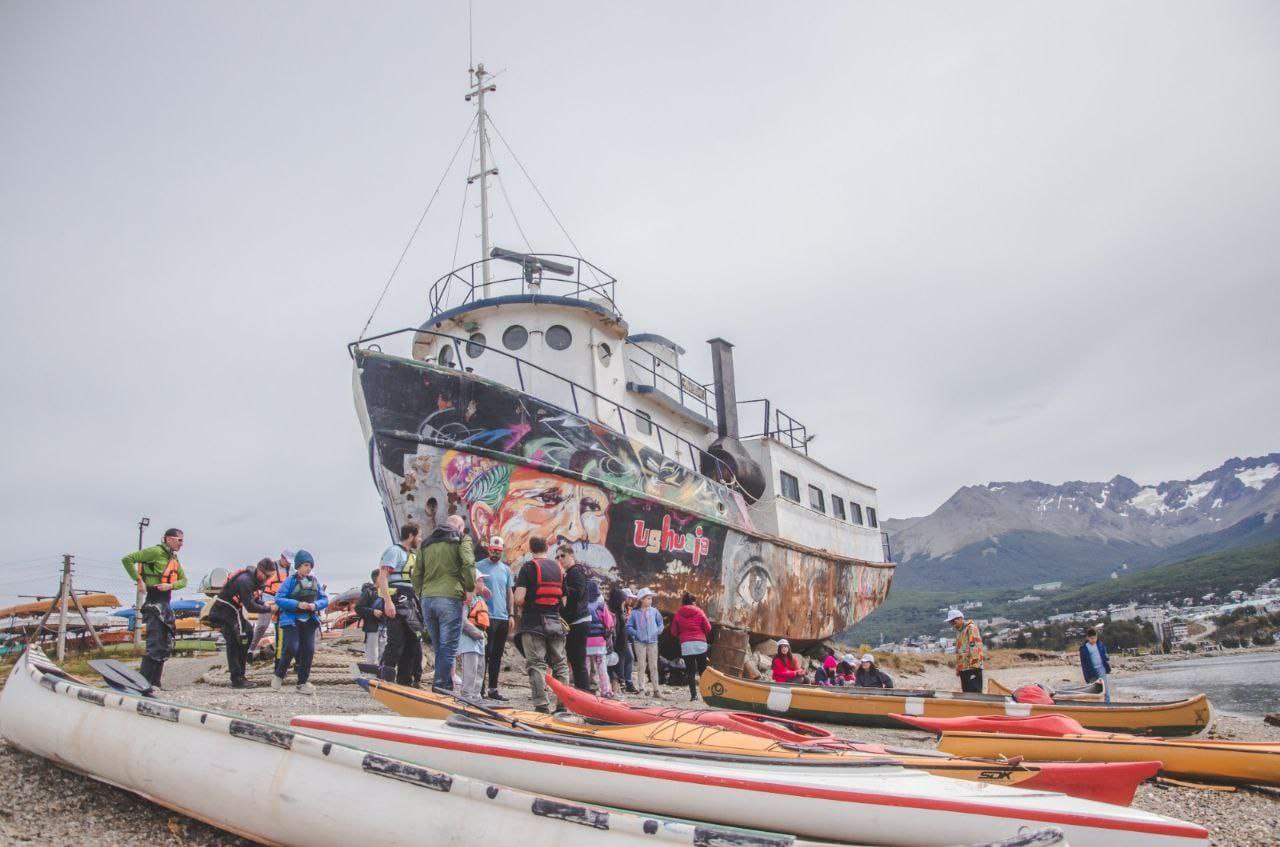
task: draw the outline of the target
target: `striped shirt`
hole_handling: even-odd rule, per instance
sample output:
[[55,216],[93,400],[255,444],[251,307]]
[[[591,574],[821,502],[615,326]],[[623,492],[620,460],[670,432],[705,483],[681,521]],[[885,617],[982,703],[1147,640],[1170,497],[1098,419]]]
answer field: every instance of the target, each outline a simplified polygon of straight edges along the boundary
[[984,661],[984,650],[979,629],[974,621],[969,620],[963,625],[956,638],[957,671],[982,669]]

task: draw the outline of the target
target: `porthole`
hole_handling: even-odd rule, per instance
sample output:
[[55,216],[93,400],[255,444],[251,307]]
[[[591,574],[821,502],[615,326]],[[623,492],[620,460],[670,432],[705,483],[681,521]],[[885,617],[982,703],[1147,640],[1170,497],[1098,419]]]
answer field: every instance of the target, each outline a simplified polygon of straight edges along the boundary
[[484,352],[487,341],[486,336],[482,333],[477,332],[470,335],[466,350],[468,357],[473,358],[477,358]]
[[444,367],[453,367],[455,364],[454,350],[451,344],[445,343],[440,349],[437,359],[438,364]]
[[502,344],[509,350],[518,350],[522,348],[526,345],[528,338],[528,332],[522,325],[512,325],[505,330],[502,337]]
[[546,342],[552,349],[559,350],[563,350],[568,348],[572,341],[572,336],[570,330],[566,327],[562,325],[553,325],[546,330],[545,337]]

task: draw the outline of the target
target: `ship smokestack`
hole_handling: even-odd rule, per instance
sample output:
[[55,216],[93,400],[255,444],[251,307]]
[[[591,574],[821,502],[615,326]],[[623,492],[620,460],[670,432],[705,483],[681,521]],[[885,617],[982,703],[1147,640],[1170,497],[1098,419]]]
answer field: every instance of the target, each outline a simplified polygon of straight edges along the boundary
[[718,436],[722,438],[732,438],[736,440],[740,434],[738,420],[735,378],[732,349],[733,345],[724,339],[717,337],[708,341],[712,349],[712,360]]
[[[748,502],[754,502],[762,496],[766,487],[762,469],[740,444],[732,344],[718,337],[708,341],[711,346],[718,437],[704,454],[701,470],[705,474],[734,484]],[[720,471],[727,467],[732,474],[732,480]]]

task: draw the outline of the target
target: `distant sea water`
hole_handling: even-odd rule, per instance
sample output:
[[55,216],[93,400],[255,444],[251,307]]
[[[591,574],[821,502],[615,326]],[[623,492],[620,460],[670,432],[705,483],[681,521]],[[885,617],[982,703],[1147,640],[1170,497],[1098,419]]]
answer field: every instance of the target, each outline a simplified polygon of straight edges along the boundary
[[1135,674],[1115,677],[1113,681],[1113,698],[1128,699],[1129,694],[1140,695],[1144,698],[1176,699],[1200,692],[1206,692],[1215,711],[1239,717],[1257,718],[1269,713],[1280,712],[1280,652],[1262,652],[1233,654],[1162,663],[1154,669]]

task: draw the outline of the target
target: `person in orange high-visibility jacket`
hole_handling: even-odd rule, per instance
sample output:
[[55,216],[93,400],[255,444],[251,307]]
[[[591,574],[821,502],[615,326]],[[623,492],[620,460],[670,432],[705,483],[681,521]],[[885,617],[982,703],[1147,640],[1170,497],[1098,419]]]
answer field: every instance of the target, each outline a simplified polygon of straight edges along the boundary
[[[264,602],[273,600],[278,590],[290,573],[291,566],[296,554],[292,548],[287,548],[282,551],[274,569],[268,576],[259,593],[259,599]],[[249,650],[251,654],[257,651],[271,624],[279,619],[279,609],[269,615],[260,614],[256,620]],[[278,660],[282,649],[279,627],[277,623],[274,644],[271,652],[273,660]]]
[[178,528],[167,529],[161,543],[124,556],[121,561],[125,571],[145,594],[145,600],[135,619],[135,626],[146,625],[146,652],[141,662],[140,673],[155,687],[159,688],[164,664],[170,654],[176,633],[175,617],[170,606],[170,598],[173,591],[183,589],[188,583],[177,554],[184,542],[183,532]]
[[960,679],[961,691],[971,693],[983,693],[983,671],[985,656],[979,628],[974,621],[966,620],[959,610],[953,609],[948,612],[947,621],[957,632],[955,647],[956,651],[956,672]]

